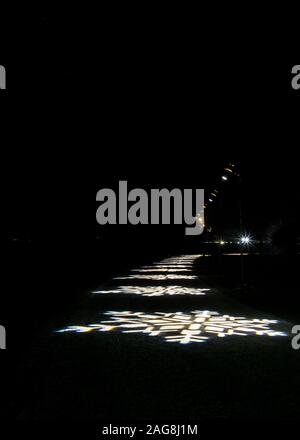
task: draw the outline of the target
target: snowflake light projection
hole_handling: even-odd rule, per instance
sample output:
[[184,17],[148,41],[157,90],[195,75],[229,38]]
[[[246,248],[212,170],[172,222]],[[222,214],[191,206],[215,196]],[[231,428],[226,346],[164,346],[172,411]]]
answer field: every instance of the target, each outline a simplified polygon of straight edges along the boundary
[[66,332],[74,332],[78,333],[93,332],[103,332],[117,330],[123,333],[139,333],[146,334],[150,336],[161,336],[167,342],[175,342],[183,344],[194,343],[202,343],[213,337],[223,338],[229,336],[286,336],[286,333],[274,330],[270,328],[270,324],[278,324],[278,321],[265,319],[248,319],[244,317],[236,317],[229,315],[221,315],[216,312],[204,311],[195,310],[189,313],[176,312],[168,313],[158,312],[152,313],[123,311],[125,312],[110,311],[105,314],[111,318],[96,324],[92,324],[85,326],[71,326],[58,331],[59,333]]
[[172,258],[165,259],[157,262],[155,262],[150,266],[142,266],[142,269],[149,269],[154,267],[159,268],[157,267],[164,268],[183,268],[192,267],[196,259],[200,257],[200,255],[194,255],[192,256],[184,256]]
[[[173,274],[177,272],[191,272],[195,261],[201,255],[188,255],[178,257],[165,259],[159,262],[152,263],[154,264],[150,266],[146,265],[136,269],[132,269],[131,272],[135,272],[139,274],[145,273],[146,277],[142,277],[135,274],[124,277],[117,277],[113,279],[155,279],[155,278],[149,278],[149,274],[156,273],[154,272],[161,273]],[[188,276],[180,275],[177,279],[196,279],[196,276]],[[162,278],[160,277],[156,279],[176,279],[175,275],[173,277]]]
[[98,290],[91,292],[94,294],[113,294],[111,293],[120,294],[132,294],[144,296],[149,297],[153,297],[171,295],[205,295],[207,291],[212,290],[207,288],[192,288],[177,286],[176,285],[172,286],[136,286],[129,285],[127,286],[118,286],[114,289],[110,289]]
[[192,270],[193,269],[187,268],[167,268],[169,269],[163,268],[154,268],[144,269],[140,268],[142,269],[132,269],[132,272],[144,272],[148,273],[153,272],[187,272]]
[[192,254],[190,255],[183,255],[174,257],[170,257],[163,260],[164,261],[168,262],[173,261],[193,261],[201,256],[201,254]]
[[166,280],[176,280],[181,279],[179,280],[195,279],[198,277],[194,275],[190,275],[170,274],[158,274],[153,275],[139,274],[134,274],[136,275],[123,276],[112,278],[115,280],[134,280],[132,279],[139,280],[152,280],[156,281],[157,280],[161,281]]
[[[190,264],[157,264],[157,263],[150,266],[142,266],[141,269],[154,269],[152,268],[159,269],[181,269],[190,268],[193,266]],[[138,270],[140,269],[135,269]]]

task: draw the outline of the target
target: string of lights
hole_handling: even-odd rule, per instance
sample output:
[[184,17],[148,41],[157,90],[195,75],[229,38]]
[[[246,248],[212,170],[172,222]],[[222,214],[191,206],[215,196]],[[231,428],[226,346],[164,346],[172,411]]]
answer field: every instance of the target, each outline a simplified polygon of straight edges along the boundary
[[[212,227],[208,224],[207,219],[207,215],[205,215],[206,220],[204,220],[204,209],[207,214],[207,210],[215,206],[219,199],[224,189],[224,185],[228,186],[227,185],[235,179],[239,179],[238,181],[240,182],[241,175],[237,163],[231,161],[224,166],[221,174],[218,180],[218,183],[214,185],[213,189],[211,189],[206,197],[205,202],[203,206],[203,213],[198,213],[196,216],[198,223],[204,226],[207,232],[212,232]],[[242,214],[240,214],[241,231],[240,235],[236,241],[238,245],[247,246],[253,242],[253,238],[248,234],[243,231],[242,223]],[[228,242],[222,239],[220,239],[216,242],[222,246]]]

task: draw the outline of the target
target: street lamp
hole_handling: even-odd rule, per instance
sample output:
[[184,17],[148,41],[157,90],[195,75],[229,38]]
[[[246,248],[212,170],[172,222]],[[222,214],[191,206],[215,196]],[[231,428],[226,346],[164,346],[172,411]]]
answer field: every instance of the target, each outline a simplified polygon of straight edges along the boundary
[[245,285],[244,263],[244,247],[250,245],[252,240],[252,239],[249,235],[245,235],[245,234],[241,236],[238,242],[238,244],[241,244],[241,264],[240,268],[241,272],[241,282],[243,288]]
[[242,236],[240,240],[242,244],[246,244],[244,245],[250,244],[251,240],[252,239],[248,236]]

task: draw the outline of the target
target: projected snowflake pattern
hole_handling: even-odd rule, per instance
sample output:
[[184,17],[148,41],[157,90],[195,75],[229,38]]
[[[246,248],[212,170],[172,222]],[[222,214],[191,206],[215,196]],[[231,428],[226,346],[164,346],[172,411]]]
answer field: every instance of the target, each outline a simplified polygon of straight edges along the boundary
[[142,269],[132,269],[132,272],[144,272],[148,273],[153,272],[188,272],[192,270],[191,268],[166,268],[154,268],[144,269],[140,268]]
[[274,330],[270,328],[270,324],[278,324],[278,321],[265,319],[248,319],[244,317],[236,317],[228,315],[221,315],[216,312],[204,311],[193,311],[189,313],[176,312],[170,313],[156,312],[151,314],[142,312],[133,312],[127,311],[121,312],[111,311],[106,313],[110,318],[109,320],[100,322],[99,324],[91,324],[87,326],[71,326],[58,331],[59,333],[66,332],[74,332],[79,333],[117,330],[123,333],[139,333],[146,334],[150,336],[161,336],[167,342],[175,342],[183,344],[194,343],[202,343],[213,337],[240,336],[286,336],[286,333]]
[[192,266],[192,264],[154,264],[151,266],[142,266],[142,269],[148,269],[157,268],[168,269],[185,268],[191,268]]
[[91,293],[98,294],[113,294],[111,293],[120,294],[134,294],[143,296],[152,297],[171,295],[204,295],[211,289],[205,288],[192,288],[177,286],[144,286],[146,287],[138,286],[119,286],[115,289],[97,290]]
[[193,261],[201,256],[201,254],[192,254],[190,255],[183,255],[176,257],[170,257],[163,260],[164,261],[168,262],[173,261]]
[[189,275],[169,274],[158,274],[152,275],[140,274],[142,275],[136,274],[136,275],[132,275],[120,277],[115,277],[114,280],[134,280],[132,279],[139,280],[152,280],[156,281],[157,280],[161,281],[166,280],[188,280],[195,279],[198,277],[194,275]]
[[183,256],[174,258],[170,258],[154,263],[150,266],[146,265],[138,269],[133,269],[133,271],[158,271],[162,270],[163,271],[167,270],[176,271],[183,271],[187,270],[188,271],[192,270],[192,267],[195,261],[201,255],[195,255],[191,256]]

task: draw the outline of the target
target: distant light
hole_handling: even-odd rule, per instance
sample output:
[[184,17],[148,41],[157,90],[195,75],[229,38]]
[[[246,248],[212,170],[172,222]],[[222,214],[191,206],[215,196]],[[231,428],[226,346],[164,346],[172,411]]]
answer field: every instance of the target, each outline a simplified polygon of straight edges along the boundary
[[222,178],[222,180],[227,181],[228,180],[227,176],[223,175]]
[[198,217],[198,215],[196,220],[199,225],[204,226],[205,222],[204,224],[204,218],[202,217]]
[[221,240],[220,243],[220,245],[224,245],[225,243],[225,241]]
[[251,238],[248,236],[242,236],[241,239],[240,239],[243,244],[249,244],[251,242]]
[[209,198],[209,202],[213,202],[213,199]]

